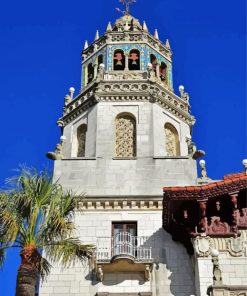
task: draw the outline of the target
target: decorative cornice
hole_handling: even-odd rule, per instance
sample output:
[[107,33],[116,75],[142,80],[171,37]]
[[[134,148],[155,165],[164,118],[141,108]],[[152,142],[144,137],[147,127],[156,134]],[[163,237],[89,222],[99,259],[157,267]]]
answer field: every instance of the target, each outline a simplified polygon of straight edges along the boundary
[[118,197],[108,197],[110,198],[102,197],[97,197],[93,198],[86,198],[83,200],[78,202],[78,209],[84,211],[121,211],[161,211],[163,207],[162,204],[162,197],[143,197],[143,199],[132,197],[122,197],[122,199]]

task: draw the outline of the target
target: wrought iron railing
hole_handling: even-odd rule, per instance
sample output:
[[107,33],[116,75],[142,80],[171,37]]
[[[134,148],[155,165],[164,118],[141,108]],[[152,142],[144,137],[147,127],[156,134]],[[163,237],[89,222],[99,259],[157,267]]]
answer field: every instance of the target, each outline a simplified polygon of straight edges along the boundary
[[109,261],[113,258],[120,257],[126,257],[126,256],[130,257],[135,261],[140,261],[146,262],[152,261],[152,248],[147,245],[148,237],[143,237],[133,236],[129,233],[122,232],[112,237],[102,237],[97,239],[97,244],[96,255],[97,261]]

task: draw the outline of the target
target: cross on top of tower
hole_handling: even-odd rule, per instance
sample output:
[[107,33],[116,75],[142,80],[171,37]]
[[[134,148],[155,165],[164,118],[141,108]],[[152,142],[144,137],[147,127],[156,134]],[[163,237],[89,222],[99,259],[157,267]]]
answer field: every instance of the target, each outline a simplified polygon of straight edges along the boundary
[[119,0],[120,3],[124,3],[122,4],[125,5],[125,10],[122,12],[126,15],[129,15],[130,7],[130,5],[136,2],[138,0]]

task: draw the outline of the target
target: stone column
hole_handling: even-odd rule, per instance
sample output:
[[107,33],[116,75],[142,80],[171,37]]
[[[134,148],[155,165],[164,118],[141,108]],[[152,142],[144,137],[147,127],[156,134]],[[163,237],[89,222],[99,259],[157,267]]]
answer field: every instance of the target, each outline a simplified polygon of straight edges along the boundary
[[160,78],[160,67],[159,63],[157,63],[156,68],[156,75],[159,80]]
[[234,192],[229,194],[231,198],[232,208],[232,219],[233,227],[233,231],[236,232],[238,231],[237,226],[240,214],[238,208],[238,192]]
[[129,69],[128,63],[129,61],[129,55],[127,52],[125,55],[125,70],[128,71]]
[[206,232],[207,228],[207,219],[206,214],[207,204],[207,200],[200,200],[202,201],[198,201],[199,205],[200,213],[199,232]]

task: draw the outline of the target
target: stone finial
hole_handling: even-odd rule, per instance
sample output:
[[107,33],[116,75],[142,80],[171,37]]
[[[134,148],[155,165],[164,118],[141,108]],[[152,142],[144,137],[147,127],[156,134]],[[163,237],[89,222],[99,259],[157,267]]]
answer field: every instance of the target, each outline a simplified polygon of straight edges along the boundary
[[143,23],[143,31],[148,32],[148,28],[145,21]]
[[87,40],[85,42],[84,49],[85,51],[88,47],[88,41]]
[[247,174],[247,159],[245,159],[242,161],[243,167],[244,165],[246,176]]
[[74,95],[75,89],[74,87],[70,87],[69,90],[69,92],[71,100],[72,100]]
[[168,39],[167,38],[165,45],[166,48],[170,50],[171,50],[170,44]]
[[159,30],[155,29],[154,38],[158,40],[159,40],[159,36],[158,31]]
[[184,87],[185,86],[181,85],[179,87],[180,96],[182,97],[184,93]]
[[94,41],[95,39],[95,41],[99,39],[99,31],[97,29],[96,33]]
[[201,174],[202,178],[207,178],[206,164],[205,160],[200,160],[199,164],[201,169]]
[[108,32],[112,31],[112,27],[111,22],[109,22],[106,30]]

